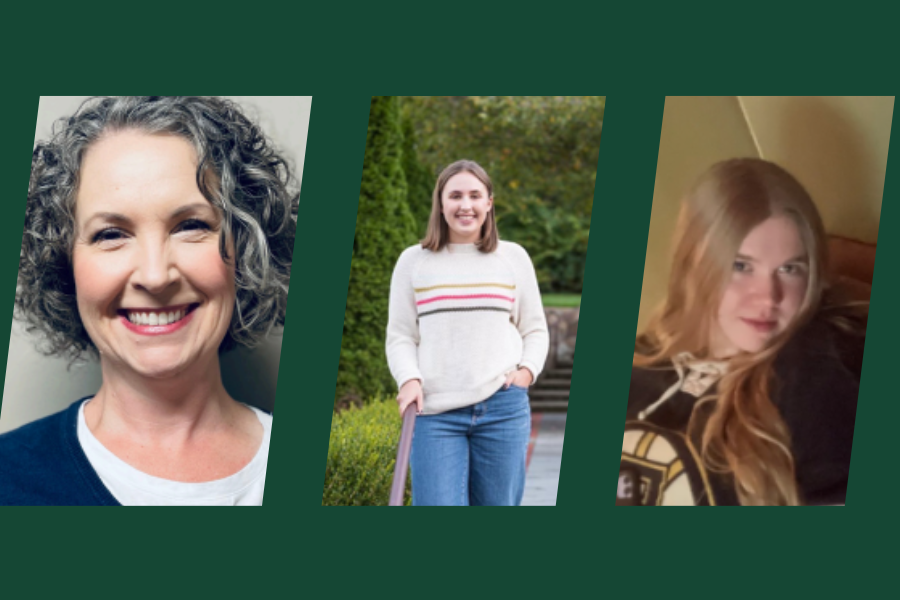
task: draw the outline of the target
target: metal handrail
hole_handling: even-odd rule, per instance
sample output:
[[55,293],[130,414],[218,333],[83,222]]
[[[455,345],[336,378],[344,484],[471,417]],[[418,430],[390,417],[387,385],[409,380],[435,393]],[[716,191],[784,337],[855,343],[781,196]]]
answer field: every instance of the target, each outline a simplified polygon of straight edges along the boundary
[[406,409],[404,413],[392,485],[389,506],[403,506],[408,471],[411,446],[414,432],[417,406],[414,401]]

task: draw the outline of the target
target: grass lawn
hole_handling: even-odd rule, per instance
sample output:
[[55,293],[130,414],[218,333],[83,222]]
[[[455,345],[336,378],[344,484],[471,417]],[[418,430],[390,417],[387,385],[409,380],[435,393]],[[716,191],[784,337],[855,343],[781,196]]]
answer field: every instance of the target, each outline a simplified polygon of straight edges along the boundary
[[581,294],[544,294],[542,297],[543,306],[548,307],[579,307],[581,300]]

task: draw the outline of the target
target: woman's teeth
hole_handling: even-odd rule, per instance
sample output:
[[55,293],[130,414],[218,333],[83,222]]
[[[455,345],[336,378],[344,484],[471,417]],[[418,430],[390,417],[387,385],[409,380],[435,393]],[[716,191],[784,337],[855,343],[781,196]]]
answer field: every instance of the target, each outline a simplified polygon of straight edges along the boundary
[[186,308],[181,310],[165,312],[137,312],[127,311],[127,316],[130,322],[137,325],[152,326],[164,326],[181,320],[186,314]]

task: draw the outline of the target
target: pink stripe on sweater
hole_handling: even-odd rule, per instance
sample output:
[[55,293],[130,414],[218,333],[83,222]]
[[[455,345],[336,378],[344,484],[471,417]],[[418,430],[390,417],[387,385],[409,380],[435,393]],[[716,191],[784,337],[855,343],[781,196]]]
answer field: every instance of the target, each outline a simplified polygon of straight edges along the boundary
[[472,299],[495,299],[506,300],[514,303],[514,298],[506,296],[493,294],[472,294],[470,295],[444,295],[422,300],[417,302],[417,305],[422,305],[441,300]]

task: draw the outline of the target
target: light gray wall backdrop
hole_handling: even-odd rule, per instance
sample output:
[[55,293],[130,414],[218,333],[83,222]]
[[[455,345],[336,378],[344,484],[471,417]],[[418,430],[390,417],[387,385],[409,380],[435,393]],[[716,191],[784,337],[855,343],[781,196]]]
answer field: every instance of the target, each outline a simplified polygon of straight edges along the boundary
[[[34,342],[17,321],[13,320],[0,419],[0,433],[61,410],[79,398],[95,393],[100,385],[100,369],[96,361],[70,366],[66,360],[43,356],[36,351]],[[240,104],[248,116],[257,121],[292,164],[298,181],[302,174],[312,97],[227,96]],[[225,385],[231,395],[238,400],[269,410],[273,410],[281,348],[281,337],[279,332],[253,351],[237,349],[222,356],[222,372]],[[35,142],[49,138],[52,124],[58,118],[72,114],[87,96],[43,96],[40,100],[36,123]]]

